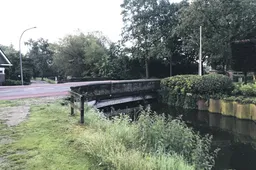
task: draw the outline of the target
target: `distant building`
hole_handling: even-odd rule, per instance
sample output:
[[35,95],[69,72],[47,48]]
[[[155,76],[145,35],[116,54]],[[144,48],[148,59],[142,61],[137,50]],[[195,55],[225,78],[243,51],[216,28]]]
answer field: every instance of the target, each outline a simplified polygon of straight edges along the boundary
[[5,80],[5,68],[8,67],[12,66],[11,62],[10,62],[4,53],[1,49],[0,47],[0,85],[2,85],[2,84]]

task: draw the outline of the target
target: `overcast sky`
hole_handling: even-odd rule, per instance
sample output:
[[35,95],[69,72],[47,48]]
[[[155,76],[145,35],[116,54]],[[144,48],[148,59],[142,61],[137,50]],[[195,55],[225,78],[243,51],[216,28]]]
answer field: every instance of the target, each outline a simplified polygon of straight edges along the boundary
[[[115,42],[120,39],[122,24],[122,20],[120,4],[121,4],[123,0],[2,0],[0,14],[1,18],[0,37],[0,44],[5,45],[13,44],[18,51],[19,42],[19,38],[21,34],[25,29],[36,26],[38,28],[27,31],[22,38],[22,44],[30,38],[37,39],[41,37],[47,39],[51,42],[55,42],[66,35],[75,33],[78,29],[85,33],[93,31],[102,31],[111,41]],[[181,0],[170,0],[173,2],[178,2]],[[24,50],[24,45],[21,46]]]

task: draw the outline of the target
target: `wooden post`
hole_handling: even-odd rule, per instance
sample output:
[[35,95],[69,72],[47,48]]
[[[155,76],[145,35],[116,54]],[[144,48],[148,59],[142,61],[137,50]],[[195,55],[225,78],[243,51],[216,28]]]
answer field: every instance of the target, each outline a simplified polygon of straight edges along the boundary
[[79,98],[81,99],[80,102],[80,108],[81,122],[83,125],[84,121],[84,96],[83,95]]
[[74,97],[71,93],[71,102],[70,100],[71,104],[71,115],[74,115],[74,106],[73,108],[74,104]]

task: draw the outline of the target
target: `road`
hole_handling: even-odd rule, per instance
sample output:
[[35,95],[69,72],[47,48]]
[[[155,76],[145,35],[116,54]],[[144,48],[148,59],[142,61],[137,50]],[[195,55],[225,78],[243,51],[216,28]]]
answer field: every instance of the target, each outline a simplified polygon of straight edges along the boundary
[[30,98],[37,97],[56,96],[60,96],[67,95],[69,90],[71,86],[76,86],[83,85],[91,83],[92,82],[76,82],[60,84],[49,84],[37,82],[34,82],[33,84],[26,86],[0,86],[0,100],[10,100],[15,99]]

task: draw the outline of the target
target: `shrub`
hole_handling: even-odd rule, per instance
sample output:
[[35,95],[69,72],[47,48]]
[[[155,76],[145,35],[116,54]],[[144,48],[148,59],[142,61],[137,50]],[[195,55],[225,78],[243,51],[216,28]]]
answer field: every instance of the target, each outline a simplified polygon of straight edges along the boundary
[[247,84],[236,83],[235,86],[234,90],[232,92],[233,95],[240,95],[247,96],[256,97],[256,85],[255,83],[251,83]]
[[162,88],[167,87],[171,92],[179,94],[184,94],[189,93],[205,95],[212,95],[220,93],[223,94],[230,94],[234,88],[233,84],[231,80],[231,79],[226,76],[217,74],[212,74],[208,75],[201,76],[195,75],[181,75],[168,78],[162,80],[161,83]]
[[86,121],[85,121],[92,131],[97,136],[91,136],[85,132],[84,136],[77,144],[78,146],[83,148],[87,153],[108,165],[109,169],[157,169],[161,170],[170,169],[211,169],[214,164],[214,157],[216,156],[216,152],[210,152],[211,137],[207,136],[202,137],[186,126],[185,123],[180,120],[172,120],[160,115],[157,115],[149,110],[143,110],[137,122],[133,122],[126,116],[116,117],[111,121],[104,118],[93,111],[87,112]]
[[234,88],[234,86],[232,80],[228,77],[224,75],[216,74],[208,74],[210,75],[206,75],[202,76],[202,79],[194,86],[197,94],[205,94],[209,95],[220,94],[230,94]]
[[[4,83],[3,81],[3,86],[10,86],[21,85],[22,84],[20,80],[14,80],[6,79]],[[28,85],[31,83],[27,82],[24,82],[24,85]]]
[[193,93],[195,89],[195,85],[201,81],[199,80],[203,79],[199,76],[195,75],[177,75],[179,76],[175,76],[163,79],[161,82],[162,88],[163,86],[168,87],[168,89],[175,93],[179,93],[184,94],[189,93]]

